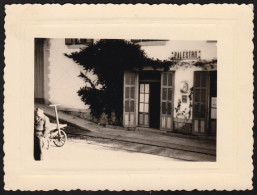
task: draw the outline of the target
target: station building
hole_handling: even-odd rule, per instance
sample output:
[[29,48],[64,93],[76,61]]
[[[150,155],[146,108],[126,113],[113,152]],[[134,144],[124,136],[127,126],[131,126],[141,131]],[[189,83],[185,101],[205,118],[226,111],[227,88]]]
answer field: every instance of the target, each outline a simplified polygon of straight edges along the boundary
[[170,58],[177,60],[177,64],[171,66],[169,70],[159,69],[154,69],[150,66],[138,71],[128,71],[124,73],[124,90],[123,125],[129,127],[137,127],[150,128],[179,133],[188,134],[216,136],[216,118],[217,108],[216,104],[217,94],[217,59],[217,54],[216,41],[154,41],[148,42],[143,40],[139,42],[149,57],[164,60]]
[[[130,40],[135,44],[139,44],[149,58],[164,60],[171,59],[176,62],[167,69],[160,67],[154,68],[150,66],[146,66],[142,69],[138,70],[134,69],[125,71],[124,73],[123,116],[123,126],[130,128],[149,128],[153,130],[186,134],[215,136],[216,132],[217,104],[216,106],[217,94],[217,41],[183,41],[161,40],[138,40]],[[64,53],[71,53],[92,43],[94,39],[36,39],[35,44],[35,101],[43,103],[58,103],[62,104],[62,109],[79,113],[83,117],[88,117],[88,107],[82,102],[77,94],[78,89],[86,84],[78,76],[82,68],[70,59],[64,56]],[[91,75],[93,80],[98,79]]]

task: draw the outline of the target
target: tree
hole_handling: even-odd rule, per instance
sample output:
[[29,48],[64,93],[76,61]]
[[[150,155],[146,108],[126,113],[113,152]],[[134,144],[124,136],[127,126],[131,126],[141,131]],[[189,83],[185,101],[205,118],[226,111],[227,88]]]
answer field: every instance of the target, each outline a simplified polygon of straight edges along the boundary
[[[155,68],[163,66],[168,67],[171,63],[168,61],[155,60],[147,57],[145,53],[140,46],[129,41],[121,40],[110,40],[101,40],[85,48],[80,51],[69,54],[64,54],[68,57],[72,59],[79,65],[83,66],[84,72],[80,73],[79,77],[85,81],[86,85],[78,90],[78,94],[84,103],[90,106],[91,115],[97,118],[101,116],[102,113],[106,113],[110,117],[112,112],[114,112],[117,119],[116,124],[122,124],[123,102],[123,76],[125,70],[142,69],[146,65],[151,66]],[[98,77],[97,81],[93,81],[86,75],[89,71]]]

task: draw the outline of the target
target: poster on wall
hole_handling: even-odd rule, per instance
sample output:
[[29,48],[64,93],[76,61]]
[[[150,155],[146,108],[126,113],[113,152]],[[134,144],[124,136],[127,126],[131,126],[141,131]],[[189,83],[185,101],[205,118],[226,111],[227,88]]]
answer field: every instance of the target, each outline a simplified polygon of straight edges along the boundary
[[211,107],[213,108],[217,108],[217,97],[212,97],[211,100]]
[[212,97],[211,100],[211,119],[216,119],[217,117],[217,97]]
[[188,93],[189,85],[188,86],[188,81],[182,81],[180,85],[180,92],[183,93]]
[[187,103],[187,95],[182,95],[182,103]]

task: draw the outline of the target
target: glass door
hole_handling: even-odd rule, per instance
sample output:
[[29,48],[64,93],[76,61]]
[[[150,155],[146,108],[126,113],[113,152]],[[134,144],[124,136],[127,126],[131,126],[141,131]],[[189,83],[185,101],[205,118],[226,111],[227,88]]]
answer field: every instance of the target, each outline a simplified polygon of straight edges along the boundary
[[149,102],[150,84],[148,83],[141,83],[139,89],[139,124],[140,126],[149,127]]
[[163,72],[161,76],[161,104],[160,123],[160,128],[163,130],[173,130],[173,101],[174,83],[174,73],[172,72]]

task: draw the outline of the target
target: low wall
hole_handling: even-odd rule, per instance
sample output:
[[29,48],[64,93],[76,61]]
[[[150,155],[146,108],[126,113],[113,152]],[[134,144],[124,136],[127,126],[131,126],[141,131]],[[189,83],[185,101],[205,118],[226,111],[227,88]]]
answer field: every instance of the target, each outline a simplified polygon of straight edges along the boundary
[[62,113],[63,112],[70,115],[82,118],[83,119],[92,120],[92,117],[90,113],[90,110],[85,111],[81,112],[83,111],[64,111],[63,109]]
[[173,128],[174,128],[173,132],[176,133],[178,133],[190,135],[192,134],[192,120],[190,119],[186,119],[174,118]]
[[63,112],[70,115],[77,117],[95,122],[105,126],[108,125],[117,125],[117,119],[114,113],[112,113],[111,117],[108,119],[107,115],[103,113],[100,117],[100,118],[93,117],[90,113],[90,111],[88,108],[85,112],[84,110],[82,111],[76,110],[78,111],[75,111],[63,110],[59,109]]

